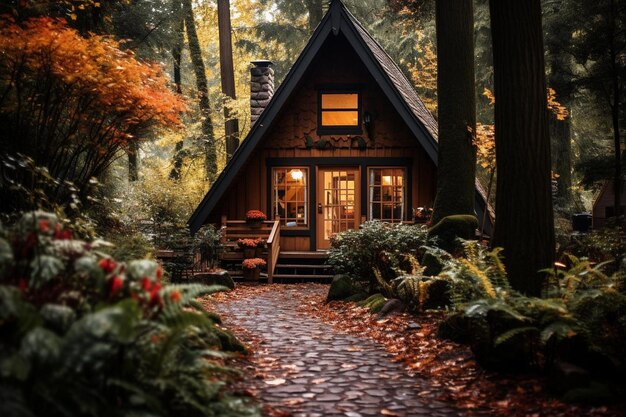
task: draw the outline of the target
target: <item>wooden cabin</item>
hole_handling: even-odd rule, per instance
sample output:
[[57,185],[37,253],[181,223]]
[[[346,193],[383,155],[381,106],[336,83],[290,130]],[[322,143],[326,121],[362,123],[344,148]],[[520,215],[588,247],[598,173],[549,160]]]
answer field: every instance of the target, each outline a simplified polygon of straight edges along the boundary
[[[615,190],[613,181],[605,181],[600,190],[593,204],[592,215],[592,224],[594,229],[603,227],[608,219],[616,215],[615,204]],[[621,213],[626,213],[626,182],[622,182],[621,203]]]
[[[255,61],[251,73],[252,128],[190,219],[189,226],[193,234],[205,223],[223,224],[239,230],[238,237],[245,234],[243,222],[247,210],[260,209],[269,215],[264,236],[272,237],[268,243],[268,274],[271,281],[276,257],[290,253],[315,252],[327,249],[334,234],[357,227],[369,219],[393,223],[413,221],[412,209],[419,207],[432,207],[435,199],[437,172],[437,123],[400,69],[339,0],[334,0],[308,43],[280,86],[274,93],[273,74],[270,61]],[[485,205],[483,195],[476,189],[476,215],[481,219]]]

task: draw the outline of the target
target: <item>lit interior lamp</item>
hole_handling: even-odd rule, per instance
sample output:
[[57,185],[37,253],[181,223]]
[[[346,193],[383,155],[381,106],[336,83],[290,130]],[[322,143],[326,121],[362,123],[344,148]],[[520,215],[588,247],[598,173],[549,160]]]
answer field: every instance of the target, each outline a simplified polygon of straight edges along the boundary
[[382,181],[383,185],[392,185],[392,177],[390,176],[382,176]]
[[303,178],[303,173],[301,170],[297,169],[290,171],[290,176],[291,174],[292,179],[298,182]]

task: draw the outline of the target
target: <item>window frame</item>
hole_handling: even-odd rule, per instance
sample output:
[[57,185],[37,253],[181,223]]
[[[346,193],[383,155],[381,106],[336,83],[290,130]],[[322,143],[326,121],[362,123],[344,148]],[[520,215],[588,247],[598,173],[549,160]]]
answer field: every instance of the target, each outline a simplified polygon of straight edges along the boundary
[[[272,166],[270,170],[270,180],[271,184],[270,189],[270,211],[272,219],[276,219],[276,215],[275,206],[276,202],[275,198],[276,194],[276,179],[275,174],[277,170],[285,170],[285,175],[292,170],[297,169],[303,172],[304,186],[303,184],[304,192],[304,225],[287,226],[287,219],[293,219],[287,216],[281,216],[281,229],[286,230],[309,230],[311,227],[311,212],[310,189],[311,185],[310,178],[311,173],[310,172],[309,166],[304,166],[290,165],[288,166]],[[285,200],[285,204],[289,203]],[[299,202],[297,199],[296,204]]]
[[[405,222],[408,218],[407,209],[407,200],[409,197],[408,167],[404,166],[367,166],[366,179],[367,179],[365,193],[366,191],[367,220],[371,221],[375,220],[387,222],[391,224],[396,224]],[[372,171],[377,169],[382,170],[389,169],[402,171],[402,201],[401,205],[402,215],[400,219],[391,218],[393,219],[382,219],[382,205],[384,200],[376,201],[376,203],[381,205],[381,218],[373,218],[373,202],[370,196],[372,188],[377,187],[381,187],[381,199],[382,197],[382,173],[381,176],[381,185],[377,186],[371,184],[370,180]],[[392,204],[394,204],[395,200],[392,200]]]
[[[334,134],[360,134],[363,132],[362,127],[363,119],[362,112],[362,90],[357,87],[318,87],[317,104],[317,135]],[[346,125],[336,125],[322,126],[322,112],[325,111],[322,107],[322,96],[325,94],[357,94],[357,109],[326,109],[326,111],[357,111],[358,119],[356,126]]]

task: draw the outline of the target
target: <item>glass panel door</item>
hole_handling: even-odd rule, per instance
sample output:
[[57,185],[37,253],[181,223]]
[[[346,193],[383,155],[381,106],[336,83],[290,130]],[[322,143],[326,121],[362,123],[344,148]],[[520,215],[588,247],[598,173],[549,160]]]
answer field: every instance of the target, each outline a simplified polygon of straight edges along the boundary
[[319,168],[318,173],[317,212],[317,243],[318,249],[329,248],[331,236],[346,230],[358,228],[360,219],[360,186],[359,182],[360,174],[358,168]]

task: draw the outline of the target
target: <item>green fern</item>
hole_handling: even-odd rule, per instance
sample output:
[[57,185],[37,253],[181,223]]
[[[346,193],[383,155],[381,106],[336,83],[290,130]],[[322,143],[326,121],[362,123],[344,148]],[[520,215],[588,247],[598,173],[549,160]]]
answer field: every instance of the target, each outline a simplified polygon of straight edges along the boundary
[[524,327],[517,327],[507,331],[497,337],[494,341],[494,346],[498,346],[502,344],[507,342],[517,336],[524,333],[531,332],[539,332],[539,329],[533,326],[526,326]]

